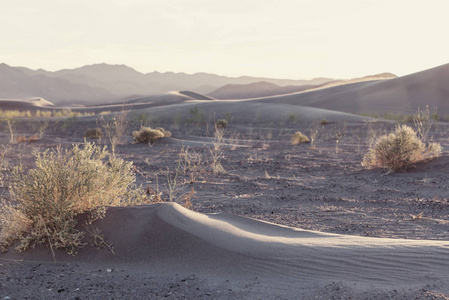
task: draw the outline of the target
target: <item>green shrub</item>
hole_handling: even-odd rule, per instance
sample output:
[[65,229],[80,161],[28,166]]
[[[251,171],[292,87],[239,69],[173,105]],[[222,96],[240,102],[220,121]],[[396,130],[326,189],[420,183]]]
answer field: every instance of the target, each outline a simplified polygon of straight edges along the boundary
[[187,119],[187,122],[195,124],[198,126],[200,124],[205,122],[205,114],[203,110],[201,110],[196,106],[192,108],[191,107],[190,111],[192,118]]
[[406,125],[398,125],[394,132],[380,137],[364,157],[362,164],[362,166],[369,168],[371,167],[378,166],[385,169],[389,173],[405,169],[409,166],[425,159],[437,156],[441,153],[441,146],[437,143],[429,143],[427,146],[422,140],[417,137],[417,133],[410,127]]
[[308,137],[300,132],[301,131],[298,131],[292,136],[291,141],[292,145],[296,145],[302,143],[309,143],[310,141]]
[[84,137],[88,139],[100,139],[103,135],[102,130],[99,128],[89,128],[85,133]]
[[288,120],[291,124],[292,123],[296,124],[298,120],[298,119],[297,115],[293,113],[289,113]]
[[163,131],[157,129],[153,129],[149,127],[141,127],[139,131],[135,131],[132,133],[134,141],[137,143],[153,143],[158,139],[165,137],[164,133],[165,132],[167,133],[168,132],[164,130],[164,132]]
[[4,249],[17,239],[21,240],[17,250],[22,251],[39,244],[47,245],[52,249],[65,248],[68,253],[75,253],[77,249],[83,246],[82,241],[84,233],[76,229],[78,215],[87,213],[89,222],[99,218],[103,217],[107,206],[133,205],[143,201],[142,195],[135,187],[135,176],[132,171],[132,164],[109,154],[107,150],[87,142],[82,150],[77,144],[69,150],[64,150],[58,146],[56,150],[33,154],[36,158],[36,167],[26,173],[16,169],[13,173],[10,188],[12,200],[18,204],[14,205],[3,200],[0,206],[0,245]]
[[226,128],[228,125],[228,121],[224,119],[219,119],[216,123],[216,128]]

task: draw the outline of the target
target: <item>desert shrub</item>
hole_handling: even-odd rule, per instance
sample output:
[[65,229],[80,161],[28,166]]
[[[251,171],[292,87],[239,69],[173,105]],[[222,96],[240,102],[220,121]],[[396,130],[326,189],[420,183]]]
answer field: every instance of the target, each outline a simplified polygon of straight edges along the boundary
[[165,134],[161,130],[153,129],[149,127],[141,127],[139,131],[135,131],[132,133],[134,141],[137,143],[153,143],[158,139],[165,137]]
[[154,129],[161,131],[164,135],[164,137],[171,137],[172,135],[170,131],[166,130],[165,129],[161,127],[158,127]]
[[291,141],[292,145],[296,145],[302,143],[309,143],[310,141],[308,137],[300,132],[301,131],[298,131],[292,136]]
[[228,121],[225,119],[219,119],[216,123],[216,127],[219,128],[226,128],[228,125]]
[[427,105],[425,110],[418,109],[417,113],[413,116],[413,122],[415,126],[417,133],[418,137],[424,142],[428,141],[427,140],[427,137],[434,122],[439,118],[437,114],[437,109],[438,108],[434,107],[433,112],[430,111],[428,106]]
[[225,112],[224,115],[224,121],[225,119],[228,123],[232,121],[233,118],[231,113],[229,112]]
[[18,135],[15,139],[15,142],[18,143],[26,142],[27,140],[27,138],[25,136],[21,135],[19,137]]
[[198,125],[205,122],[205,114],[203,110],[201,110],[196,106],[192,108],[191,107],[190,112],[192,116],[191,118],[187,119],[187,122],[192,123]]
[[379,138],[364,157],[362,164],[366,168],[377,166],[384,168],[388,173],[402,170],[415,163],[431,157],[438,156],[441,152],[441,146],[437,143],[430,143],[426,145],[421,139],[417,137],[417,133],[410,127],[406,125],[398,125],[393,133],[379,137]]
[[292,123],[296,124],[298,120],[298,119],[297,115],[293,113],[289,113],[288,117],[288,121],[291,123]]
[[223,159],[225,151],[224,140],[226,132],[226,128],[219,128],[215,126],[214,136],[210,138],[211,147],[208,148],[211,156],[210,159],[210,163],[212,172],[216,174],[225,174],[226,172],[221,163],[222,158]]
[[3,199],[0,206],[0,245],[5,248],[17,239],[21,240],[16,250],[22,251],[39,244],[48,245],[52,250],[56,248],[65,248],[68,253],[75,253],[78,248],[82,247],[82,238],[84,233],[76,229],[78,215],[86,213],[90,222],[103,216],[107,206],[115,206],[136,204],[144,199],[135,186],[135,176],[132,171],[132,164],[109,154],[107,150],[90,143],[86,143],[83,149],[76,145],[67,151],[58,146],[55,150],[34,154],[36,158],[35,167],[26,173],[18,169],[12,172],[12,182],[10,186],[10,190],[12,201],[18,203],[14,205]]
[[114,116],[105,117],[105,115],[100,115],[99,121],[105,133],[105,135],[109,141],[111,145],[111,149],[113,154],[115,154],[115,150],[117,145],[121,143],[127,127],[128,125],[128,110],[123,106],[121,111],[113,115]]
[[85,133],[84,137],[88,139],[101,139],[101,138],[103,135],[101,128],[89,128]]

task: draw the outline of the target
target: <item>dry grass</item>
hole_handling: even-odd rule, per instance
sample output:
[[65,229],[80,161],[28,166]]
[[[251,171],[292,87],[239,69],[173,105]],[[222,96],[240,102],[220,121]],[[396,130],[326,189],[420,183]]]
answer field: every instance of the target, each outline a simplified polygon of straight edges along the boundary
[[225,174],[226,172],[221,163],[222,158],[223,160],[225,149],[223,143],[226,132],[225,128],[218,128],[216,125],[215,128],[214,136],[210,139],[212,145],[213,146],[208,148],[211,158],[210,163],[212,172],[218,174]]
[[111,146],[112,153],[115,154],[115,149],[117,145],[122,143],[122,139],[125,134],[126,129],[128,125],[128,121],[127,117],[128,111],[123,107],[121,111],[108,119],[102,114],[100,116],[100,122],[106,137],[109,141]]

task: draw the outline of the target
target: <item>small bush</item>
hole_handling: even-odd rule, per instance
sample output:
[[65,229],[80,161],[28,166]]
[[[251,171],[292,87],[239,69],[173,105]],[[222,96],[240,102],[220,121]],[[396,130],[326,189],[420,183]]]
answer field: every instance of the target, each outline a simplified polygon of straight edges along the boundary
[[16,139],[16,141],[14,142],[19,143],[26,142],[27,140],[27,138],[26,137],[22,135],[23,136],[17,136]]
[[135,187],[135,177],[132,171],[132,164],[110,155],[106,149],[87,142],[83,149],[76,145],[71,150],[64,150],[60,147],[53,151],[46,151],[42,153],[35,153],[36,161],[36,167],[25,173],[17,169],[13,173],[10,188],[12,200],[17,206],[3,200],[0,203],[0,245],[4,250],[15,240],[21,240],[17,250],[22,251],[39,244],[47,245],[52,249],[65,248],[68,253],[75,253],[77,249],[83,246],[82,239],[84,233],[76,229],[77,221],[76,216],[87,212],[89,222],[103,216],[107,206],[132,205],[145,200]]
[[[137,143],[153,143],[158,139],[162,138],[166,136],[164,133],[170,133],[164,130],[164,132],[160,130],[156,129],[153,129],[149,127],[141,127],[139,131],[135,131],[132,133],[134,141]],[[170,135],[171,137],[171,132]]]
[[228,125],[228,121],[224,119],[219,119],[216,123],[216,128],[226,128]]
[[289,113],[288,120],[291,124],[292,123],[296,124],[298,120],[298,119],[297,115],[293,113]]
[[323,119],[320,121],[320,125],[326,125],[330,123],[327,119]]
[[292,137],[291,140],[292,145],[297,145],[301,143],[309,143],[310,141],[308,137],[300,132],[301,131],[297,131]]
[[198,126],[200,124],[205,122],[205,114],[203,110],[201,110],[196,106],[192,108],[191,107],[190,111],[192,118],[187,119],[187,122],[195,124]]
[[437,143],[430,143],[426,145],[422,140],[417,137],[417,133],[410,127],[406,125],[398,125],[394,132],[380,137],[364,157],[362,164],[366,168],[377,166],[384,168],[389,173],[405,169],[409,166],[425,159],[437,156],[441,153],[441,146]]
[[101,139],[103,135],[101,128],[88,128],[84,136],[85,138],[90,139]]
[[171,137],[172,135],[170,131],[168,131],[161,127],[158,127],[155,129],[161,131],[164,135],[164,137]]

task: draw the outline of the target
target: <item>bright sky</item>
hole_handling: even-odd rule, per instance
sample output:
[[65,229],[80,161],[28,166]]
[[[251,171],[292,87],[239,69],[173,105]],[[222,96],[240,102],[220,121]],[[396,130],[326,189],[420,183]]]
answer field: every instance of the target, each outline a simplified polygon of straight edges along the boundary
[[168,71],[192,73],[205,72],[231,76],[245,75],[278,78],[307,79],[315,77],[350,78],[389,71],[400,76],[449,63],[448,13],[449,9],[449,0],[202,0],[0,0],[0,61],[13,66],[25,66],[33,69],[42,68],[51,71],[97,63],[125,64],[141,72]]

